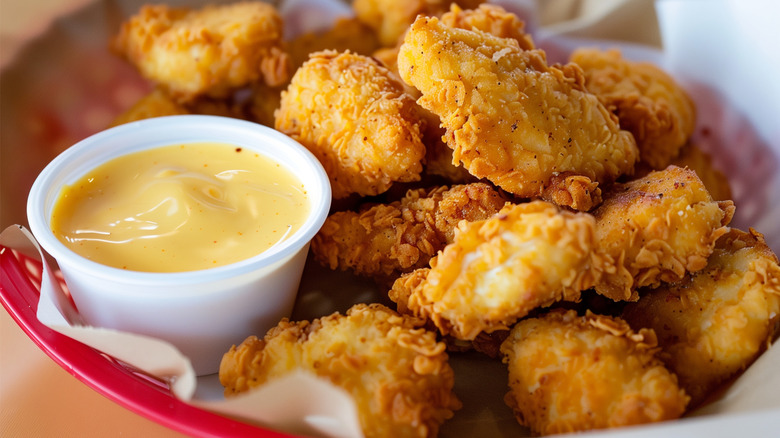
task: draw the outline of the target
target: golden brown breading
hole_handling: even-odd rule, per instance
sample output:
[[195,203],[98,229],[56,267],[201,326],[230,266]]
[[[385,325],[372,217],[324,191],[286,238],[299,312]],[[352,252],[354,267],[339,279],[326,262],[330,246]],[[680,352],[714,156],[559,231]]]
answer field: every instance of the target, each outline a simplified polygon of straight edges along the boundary
[[285,319],[269,331],[262,340],[252,336],[237,347],[233,346],[223,357],[219,374],[227,396],[243,392],[297,370],[304,370],[326,379],[350,393],[356,402],[359,419],[366,437],[435,437],[442,422],[453,416],[453,412],[462,406],[452,390],[455,378],[442,342],[436,342],[435,334],[420,328],[422,321],[408,316],[402,316],[379,304],[356,304],[343,316],[337,313],[311,321],[291,322]]
[[280,85],[289,79],[289,58],[282,48],[282,20],[273,5],[256,1],[222,5],[210,5],[198,10],[183,8],[173,8],[163,5],[147,5],[142,7],[139,13],[125,22],[111,45],[113,51],[129,60],[145,77],[166,88],[177,100],[186,101],[198,96],[227,97],[233,90],[262,79],[269,86]]
[[701,180],[714,200],[719,201],[731,200],[733,198],[728,178],[725,174],[713,166],[712,159],[710,155],[706,153],[693,143],[689,143],[681,149],[680,154],[671,163],[680,167],[687,167],[693,170]]
[[334,50],[340,52],[348,51],[362,55],[369,56],[380,47],[378,39],[372,29],[355,18],[338,18],[331,27],[323,31],[306,33],[288,41],[285,47],[291,58],[293,72],[309,59],[309,54],[326,50]]
[[446,131],[446,143],[454,150],[453,159],[461,162],[475,176],[488,179],[500,187],[521,197],[532,198],[541,196],[553,177],[563,172],[570,172],[601,184],[611,182],[621,175],[631,173],[639,154],[632,135],[620,129],[616,119],[596,97],[585,90],[581,70],[573,63],[561,68],[547,66],[544,52],[537,50],[522,50],[515,39],[499,38],[484,32],[452,28],[435,18],[419,17],[407,33],[400,50],[398,60],[399,72],[404,80],[423,92],[419,104],[439,116]]
[[501,38],[512,38],[516,40],[522,50],[534,50],[535,46],[530,35],[524,31],[525,23],[514,14],[508,12],[498,5],[482,4],[475,9],[464,9],[453,3],[450,7],[450,11],[441,16],[441,22],[447,26],[469,30],[480,30]]
[[570,60],[582,67],[585,75],[585,85],[588,90],[598,96],[606,106],[618,116],[620,127],[633,133],[640,151],[640,160],[646,163],[656,170],[661,170],[669,165],[689,139],[695,127],[696,109],[692,100],[673,78],[656,66],[647,62],[633,62],[622,58],[620,51],[614,50],[605,51],[581,48],[573,51]]
[[243,118],[242,112],[236,105],[232,105],[229,100],[217,100],[204,97],[181,103],[177,101],[162,88],[156,88],[151,92],[143,97],[127,110],[114,119],[111,126],[115,126],[126,123],[156,117],[175,115],[196,114],[213,115],[236,118]]
[[776,331],[780,316],[780,268],[777,257],[765,243],[762,235],[753,230],[748,233],[734,229],[721,237],[705,268],[675,284],[663,285],[655,291],[643,292],[639,301],[625,306],[623,317],[635,328],[645,327],[654,329],[659,338],[659,344],[666,354],[663,358],[669,368],[677,374],[681,385],[692,396],[692,405],[698,405],[724,381],[745,368],[765,349]]
[[438,16],[447,11],[452,1],[466,8],[474,8],[486,0],[354,0],[352,6],[357,18],[375,30],[382,46],[394,46],[418,15]]
[[621,300],[635,301],[638,297],[637,289],[641,287],[656,287],[662,282],[673,282],[682,279],[686,272],[694,272],[704,268],[718,238],[728,231],[727,227],[734,213],[734,204],[730,201],[713,201],[703,184],[692,170],[672,166],[662,171],[655,171],[642,178],[623,184],[617,184],[604,197],[604,201],[593,213],[596,218],[599,252],[609,258],[609,268],[596,286],[597,292],[616,301]]
[[441,333],[463,340],[473,340],[483,331],[488,333],[506,329],[533,309],[550,305],[559,300],[578,301],[581,291],[593,286],[600,269],[599,260],[594,256],[595,240],[595,222],[590,215],[559,210],[556,206],[541,200],[523,204],[509,204],[493,217],[484,221],[462,222],[459,226],[453,243],[446,246],[438,256],[430,261],[431,267],[426,276],[426,268],[404,276],[395,282],[389,293],[390,298],[398,304],[399,311],[408,312],[431,321]]
[[542,435],[616,427],[668,420],[681,417],[689,398],[678,385],[676,377],[668,371],[656,356],[658,350],[654,331],[645,329],[635,332],[621,319],[587,313],[580,318],[575,311],[554,310],[540,317],[523,320],[517,324],[501,347],[504,362],[508,364],[510,389],[505,398],[506,403],[512,408],[519,423],[530,428],[533,433]]
[[507,201],[504,195],[484,182],[474,184],[411,190],[399,201],[367,207],[358,212],[345,211],[332,214],[312,241],[312,254],[320,263],[333,269],[350,270],[361,275],[393,280],[401,274],[428,265],[429,259],[454,239],[454,230],[461,220],[472,221],[486,219],[499,211]]
[[[423,132],[423,141],[426,147],[426,152],[424,170],[425,174],[440,177],[450,184],[466,184],[479,180],[472,175],[458,162],[453,162],[453,152],[442,139],[446,131],[440,125],[440,118],[426,109],[418,106],[420,115],[425,121],[426,128]],[[391,48],[383,48],[376,51],[372,56],[381,62],[394,74],[398,75],[397,64],[399,45]],[[416,88],[404,83],[406,93],[415,98],[420,98],[420,93]]]
[[295,74],[288,88],[282,94],[281,104],[275,115],[275,128],[294,138],[314,153],[328,173],[335,199],[343,198],[351,194],[372,195],[383,193],[395,182],[419,181],[425,149],[420,136],[424,126],[413,99],[405,93],[402,85],[390,71],[371,58],[346,52],[325,51],[315,53]]

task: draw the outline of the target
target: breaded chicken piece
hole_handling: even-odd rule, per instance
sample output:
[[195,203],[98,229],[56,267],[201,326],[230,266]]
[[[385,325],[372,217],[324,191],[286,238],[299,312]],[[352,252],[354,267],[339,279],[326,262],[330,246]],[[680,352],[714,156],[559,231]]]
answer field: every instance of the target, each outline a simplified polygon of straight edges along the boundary
[[452,2],[469,9],[476,7],[486,0],[354,0],[352,6],[357,18],[375,30],[379,38],[380,43],[384,46],[394,46],[409,27],[418,15],[438,16],[447,11]]
[[319,159],[329,176],[335,200],[355,193],[362,195],[376,195],[384,192],[395,182],[419,181],[425,150],[421,137],[424,126],[413,99],[405,93],[402,85],[390,71],[371,58],[346,52],[325,51],[315,53],[295,74],[288,88],[282,94],[280,107],[275,114],[275,128],[303,144]]
[[[570,208],[587,211],[597,203],[599,190],[592,190],[583,199],[582,180],[552,179],[561,173],[568,172],[602,185],[632,172],[639,153],[632,135],[620,129],[616,117],[584,88],[582,71],[573,63],[560,68],[547,66],[544,52],[537,50],[523,50],[515,38],[500,38],[478,30],[465,30],[448,26],[436,18],[419,17],[406,35],[398,56],[399,73],[405,81],[423,92],[418,104],[439,116],[446,130],[445,141],[454,150],[453,159],[461,162],[475,176],[488,179],[505,190],[525,198],[539,198],[554,184],[560,185],[553,191],[570,191]],[[564,185],[574,181],[573,188]],[[550,200],[566,199],[560,196]]]
[[504,195],[486,183],[472,183],[474,184],[411,190],[398,202],[368,206],[357,212],[347,211],[337,212],[329,216],[312,242],[312,253],[317,261],[331,269],[350,270],[359,275],[393,280],[403,273],[428,265],[429,260],[454,239],[454,231],[461,220],[473,221],[487,219],[499,211],[508,200]]
[[749,233],[734,229],[719,239],[706,267],[678,283],[662,286],[653,291],[643,292],[640,300],[625,307],[623,316],[635,329],[647,327],[655,330],[665,354],[664,359],[668,367],[678,375],[681,385],[692,398],[692,405],[698,405],[722,383],[747,367],[771,342],[780,321],[780,270],[777,257],[766,244],[761,234],[751,229]]
[[143,97],[132,106],[113,120],[111,127],[131,122],[150,118],[174,115],[199,114],[238,118],[243,118],[243,114],[239,108],[226,100],[218,100],[206,98],[200,98],[184,103],[179,103],[162,88],[156,88],[151,92]]
[[679,418],[684,412],[689,398],[678,385],[675,375],[669,372],[657,357],[657,340],[652,330],[632,331],[626,321],[589,312],[581,318],[572,310],[565,311],[557,309],[537,318],[529,318],[518,323],[501,346],[501,352],[509,369],[509,391],[505,398],[506,403],[512,408],[519,423],[530,428],[533,434],[543,435],[608,428],[662,421]]
[[305,33],[286,42],[286,50],[291,58],[291,63],[294,71],[309,59],[309,54],[326,50],[334,50],[340,52],[348,51],[358,54],[368,56],[380,48],[379,40],[374,31],[368,26],[356,18],[349,18],[343,17],[336,20],[331,27],[323,31]]
[[462,406],[453,391],[454,375],[449,363],[444,344],[436,341],[435,333],[420,328],[422,321],[408,316],[402,316],[379,304],[357,304],[347,311],[346,317],[337,313],[311,321],[294,322],[284,319],[261,340],[251,335],[239,347],[233,346],[223,357],[218,375],[228,397],[248,390],[297,370],[304,370],[326,379],[350,393],[355,400],[362,429],[366,437],[435,437],[442,423],[453,416],[453,412]]
[[670,166],[662,171],[655,171],[642,178],[623,184],[616,184],[605,197],[603,203],[592,213],[596,218],[596,230],[598,238],[598,251],[609,259],[608,268],[595,287],[597,292],[616,301],[623,300],[636,301],[639,297],[637,289],[641,287],[656,287],[662,282],[672,282],[681,280],[686,272],[694,272],[704,268],[718,238],[726,233],[734,212],[734,204],[730,201],[713,201],[703,184],[692,170]]
[[733,200],[731,188],[728,177],[713,165],[711,156],[705,152],[695,144],[689,143],[681,149],[680,153],[676,158],[672,160],[672,164],[681,167],[687,167],[694,171],[701,180],[714,200],[718,201]]
[[661,170],[669,165],[689,139],[695,127],[696,111],[695,105],[684,89],[668,74],[653,64],[646,62],[634,62],[624,59],[618,50],[603,51],[596,49],[580,48],[572,53],[570,60],[582,68],[585,75],[585,85],[588,91],[597,95],[607,107],[617,115],[621,128],[629,131],[634,135],[640,152],[640,160],[655,170]]
[[463,9],[453,2],[449,11],[441,16],[441,22],[445,25],[455,28],[470,30],[480,30],[501,38],[515,38],[521,50],[534,50],[535,46],[530,35],[525,32],[525,23],[514,14],[507,11],[498,5],[482,4],[475,9]]
[[559,300],[578,301],[581,291],[589,288],[594,284],[600,268],[598,259],[594,256],[595,240],[595,221],[588,214],[563,211],[545,201],[535,201],[525,204],[509,204],[493,217],[487,220],[460,223],[453,243],[446,246],[438,256],[431,260],[431,268],[403,276],[396,281],[389,293],[390,299],[397,303],[399,311],[427,319],[436,326],[441,333],[463,340],[473,340],[482,332],[491,333],[498,330],[504,330],[536,308],[548,306]]
[[136,66],[143,76],[163,87],[179,101],[188,101],[198,96],[225,97],[236,89],[260,80],[271,86],[281,85],[290,78],[288,55],[281,49],[283,23],[275,8],[268,3],[255,1],[221,5],[210,5],[198,10],[183,8],[173,8],[163,5],[146,5],[135,15],[123,24],[119,33],[111,42],[111,49]]

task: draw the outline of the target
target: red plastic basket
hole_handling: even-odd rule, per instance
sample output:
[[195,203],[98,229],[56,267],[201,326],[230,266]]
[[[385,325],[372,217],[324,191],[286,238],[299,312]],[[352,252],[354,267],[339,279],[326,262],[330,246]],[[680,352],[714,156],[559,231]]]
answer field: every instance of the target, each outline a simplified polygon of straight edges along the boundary
[[40,323],[36,315],[39,299],[40,273],[41,263],[0,245],[0,300],[10,315],[29,337],[50,357],[65,370],[98,392],[128,409],[165,426],[192,436],[217,437],[263,437],[272,438],[292,436],[234,420],[193,406],[174,397],[166,383],[138,371],[80,342],[59,333]]

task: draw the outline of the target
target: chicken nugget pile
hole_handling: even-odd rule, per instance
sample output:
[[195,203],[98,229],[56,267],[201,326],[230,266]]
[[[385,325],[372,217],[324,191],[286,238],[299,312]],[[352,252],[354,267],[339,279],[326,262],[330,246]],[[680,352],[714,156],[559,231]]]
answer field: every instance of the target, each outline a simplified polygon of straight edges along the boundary
[[310,320],[281,320],[277,326],[226,349],[219,376],[228,397],[300,369],[340,386],[354,397],[366,437],[432,437],[463,406],[455,390],[459,377],[448,360],[470,349],[507,366],[507,394],[497,394],[521,425],[537,436],[673,420],[705,403],[771,345],[780,325],[780,265],[758,230],[729,227],[736,208],[727,179],[690,138],[696,126],[696,107],[684,88],[657,66],[623,59],[619,51],[577,48],[566,64],[550,63],[516,15],[480,0],[354,0],[354,17],[341,18],[329,29],[284,39],[284,20],[273,5],[252,1],[198,9],[146,6],[124,24],[110,46],[153,84],[153,91],[117,118],[113,124],[172,114],[207,114],[241,118],[272,127],[299,141],[319,159],[328,174],[335,198],[331,213],[311,245],[312,259],[327,268],[374,280],[386,303],[364,303]]

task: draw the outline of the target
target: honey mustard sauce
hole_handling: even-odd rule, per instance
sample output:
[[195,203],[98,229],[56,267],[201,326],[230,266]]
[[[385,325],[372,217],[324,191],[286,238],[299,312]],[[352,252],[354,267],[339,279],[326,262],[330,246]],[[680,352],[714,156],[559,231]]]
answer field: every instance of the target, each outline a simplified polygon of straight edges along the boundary
[[99,166],[74,183],[62,188],[52,213],[51,226],[57,238],[76,253],[99,263],[123,269],[148,272],[178,272],[205,269],[237,262],[254,256],[274,246],[298,230],[305,221],[311,209],[307,193],[300,180],[288,169],[269,158],[250,150],[219,143],[193,143],[160,147],[119,157]]

